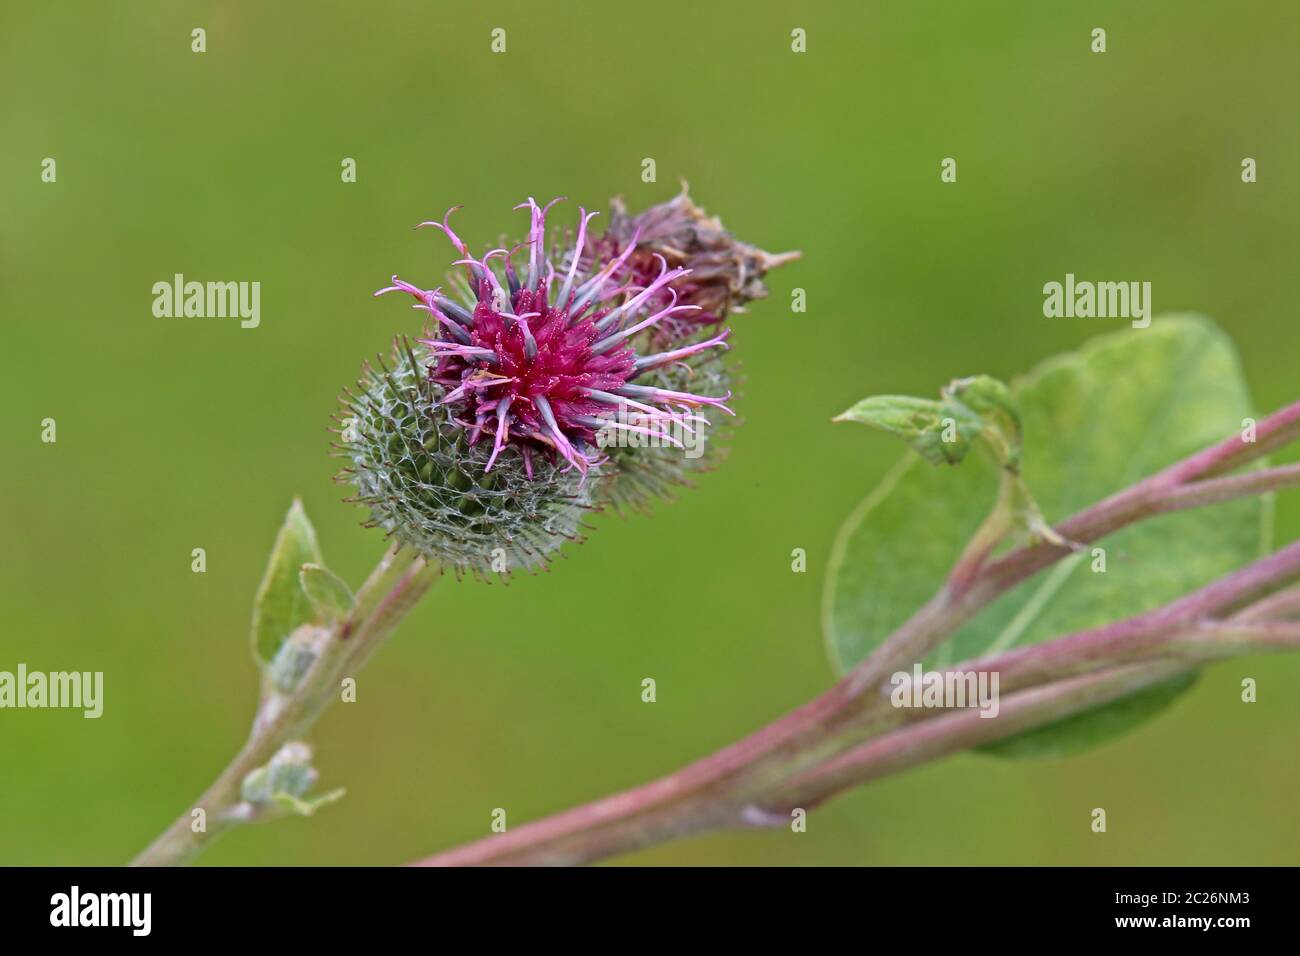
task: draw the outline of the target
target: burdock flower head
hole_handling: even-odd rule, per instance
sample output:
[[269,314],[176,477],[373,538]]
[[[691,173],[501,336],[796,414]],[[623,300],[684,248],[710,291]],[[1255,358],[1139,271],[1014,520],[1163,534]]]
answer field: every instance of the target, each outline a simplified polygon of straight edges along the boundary
[[[399,342],[391,359],[365,368],[355,393],[347,393],[339,429],[342,454],[351,461],[341,477],[354,484],[374,523],[453,568],[487,573],[537,566],[564,540],[578,537],[583,512],[609,501],[630,505],[681,480],[683,468],[668,459],[701,444],[711,415],[730,414],[728,381],[716,356],[728,346],[714,293],[721,239],[677,249],[660,221],[629,228],[620,213],[617,232],[596,238],[589,229],[596,214],[581,209],[575,227],[547,246],[547,215],[556,200],[542,208],[531,198],[521,206],[531,217],[526,241],[474,257],[450,225],[450,212],[439,222],[420,223],[443,231],[458,255],[446,285],[426,289],[396,277],[375,295],[405,292],[428,317],[427,331],[415,344]],[[708,264],[702,284],[686,284],[695,270],[694,252]],[[691,383],[702,360],[718,370]]]
[[725,229],[719,220],[694,204],[684,183],[682,192],[672,200],[655,206],[635,216],[629,214],[620,196],[611,200],[611,223],[601,242],[602,255],[611,259],[632,250],[627,264],[630,274],[642,279],[649,276],[659,262],[687,270],[660,293],[676,292],[681,302],[700,307],[665,324],[663,330],[692,331],[722,323],[730,311],[743,312],[745,304],[768,295],[763,279],[769,270],[799,258],[799,252],[772,254],[738,240]]

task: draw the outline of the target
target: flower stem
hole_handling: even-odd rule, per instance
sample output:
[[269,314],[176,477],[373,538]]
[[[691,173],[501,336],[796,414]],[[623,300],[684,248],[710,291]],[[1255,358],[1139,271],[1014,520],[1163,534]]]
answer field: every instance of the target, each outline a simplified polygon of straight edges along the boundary
[[[317,659],[294,690],[286,695],[271,691],[264,695],[248,741],[202,796],[132,862],[133,867],[178,865],[190,860],[234,824],[248,819],[238,814],[243,780],[249,773],[268,762],[283,745],[303,734],[338,695],[339,680],[357,672],[439,576],[439,567],[410,552],[401,552],[395,547],[386,552],[357,595],[356,605],[351,613],[332,628]],[[200,827],[197,810],[203,810]]]
[[[842,681],[825,694],[741,742],[658,781],[424,860],[420,865],[568,865],[584,863],[678,837],[718,827],[788,823],[793,807],[808,809],[849,788],[979,744],[990,743],[1109,702],[1165,680],[1208,661],[1242,653],[1300,648],[1300,622],[1262,620],[1249,612],[1227,622],[1192,616],[1220,611],[1300,573],[1300,543],[1296,543],[1163,608],[1102,627],[951,668],[963,672],[999,672],[1003,690],[1011,690],[994,719],[984,719],[978,710],[940,712],[888,710],[886,693],[866,697],[850,715],[875,712],[874,738],[828,755],[843,739],[829,733],[802,752],[802,761],[787,761],[747,790],[728,781],[723,772],[752,760],[745,768],[767,767],[775,746],[815,719],[825,729],[846,704]],[[1267,598],[1252,607],[1276,606],[1279,602]]]
[[873,738],[827,762],[776,791],[763,811],[788,823],[790,808],[809,809],[848,789],[975,746],[991,743],[1099,706],[1170,679],[1189,668],[1187,662],[1159,661],[1119,666],[1092,673],[1075,676],[1014,693],[1001,701],[997,719],[984,719],[978,710],[959,710]]
[[[1236,434],[1084,510],[1055,527],[1055,540],[1041,540],[994,558],[992,537],[1002,533],[1003,496],[941,590],[864,660],[825,693],[746,738],[661,779],[423,860],[417,865],[561,865],[585,863],[685,835],[722,827],[788,822],[782,811],[800,801],[819,802],[849,786],[978,744],[1000,739],[1127,695],[1170,678],[1210,658],[1257,644],[1269,648],[1295,646],[1294,628],[1251,629],[1246,622],[1219,625],[1211,619],[1249,603],[1300,573],[1300,543],[1288,547],[1154,612],[1112,626],[1084,641],[1083,665],[1075,658],[1079,634],[1017,653],[1028,674],[1043,678],[1060,669],[1047,683],[1014,692],[1002,705],[998,720],[983,720],[976,711],[964,711],[912,722],[881,720],[876,693],[891,673],[923,658],[989,602],[1078,548],[1148,517],[1300,484],[1300,469],[1291,466],[1219,478],[1300,436],[1299,401],[1259,422],[1253,443]],[[844,743],[874,717],[878,736],[846,748]],[[1136,649],[1123,643],[1130,630],[1138,639]]]

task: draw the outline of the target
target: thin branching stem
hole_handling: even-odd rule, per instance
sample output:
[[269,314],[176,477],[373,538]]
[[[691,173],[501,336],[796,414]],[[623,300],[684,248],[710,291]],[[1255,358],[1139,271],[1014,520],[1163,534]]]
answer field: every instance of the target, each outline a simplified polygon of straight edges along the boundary
[[[1294,467],[1268,469],[1233,478],[1218,478],[1300,437],[1300,401],[1258,422],[1251,442],[1242,433],[1228,438],[1076,514],[1055,527],[1055,541],[1040,540],[993,558],[986,541],[964,551],[958,574],[871,654],[825,693],[751,735],[659,780],[429,858],[420,865],[579,864],[714,828],[772,823],[792,798],[825,799],[844,788],[982,742],[1003,738],[1167,680],[1230,646],[1234,652],[1262,641],[1271,648],[1294,646],[1287,628],[1264,631],[1213,625],[1214,616],[1238,611],[1300,574],[1300,544],[1286,548],[1133,622],[1120,622],[1114,631],[1082,640],[1086,647],[1124,643],[1130,629],[1137,644],[1157,633],[1169,642],[1164,654],[1128,663],[1122,654],[1081,674],[1062,664],[1063,677],[1011,695],[997,720],[982,719],[976,711],[949,713],[892,730],[897,720],[885,721],[881,735],[858,745],[851,736],[879,712],[871,695],[895,672],[923,659],[989,602],[1078,548],[1151,516],[1248,496],[1296,484],[1300,475]],[[1079,647],[1069,643],[1051,652],[1047,643],[1031,650],[1069,660]],[[995,513],[983,528],[1003,525]]]
[[239,813],[243,780],[251,772],[267,763],[283,745],[302,735],[338,696],[339,680],[358,671],[437,578],[438,568],[413,553],[392,548],[385,554],[358,593],[354,611],[333,627],[318,657],[292,693],[286,695],[270,692],[264,695],[248,741],[210,787],[131,863],[136,866],[176,866],[193,858],[233,825],[250,819]]

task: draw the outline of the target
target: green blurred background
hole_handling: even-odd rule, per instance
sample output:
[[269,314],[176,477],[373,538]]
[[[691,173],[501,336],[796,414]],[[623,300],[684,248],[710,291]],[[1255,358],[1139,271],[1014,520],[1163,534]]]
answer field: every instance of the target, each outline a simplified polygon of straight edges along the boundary
[[[325,420],[362,359],[419,321],[402,303],[369,297],[392,273],[433,284],[452,256],[439,235],[409,227],[462,202],[457,226],[476,249],[525,223],[510,207],[530,194],[598,207],[621,191],[634,209],[672,196],[680,178],[741,237],[770,249],[802,248],[804,260],[772,276],[772,297],[735,321],[734,352],[747,380],[728,462],[649,520],[599,516],[594,536],[547,575],[499,585],[441,583],[360,679],[358,703],[334,707],[312,734],[325,787],[346,786],[347,798],[318,816],[230,833],[202,858],[206,864],[395,864],[487,833],[492,807],[519,823],[672,770],[775,717],[829,685],[817,618],[825,557],[838,524],[899,454],[893,442],[828,418],[869,392],[929,393],[959,373],[1011,374],[1124,320],[1043,318],[1041,285],[1064,277],[1151,280],[1157,311],[1195,309],[1217,317],[1236,339],[1261,410],[1296,399],[1294,288],[1300,140],[1293,104],[1300,23],[1291,3],[596,3],[7,3],[0,26],[0,280],[3,572],[0,576],[0,669],[104,670],[106,711],[97,722],[68,711],[0,711],[0,863],[114,864],[126,861],[196,797],[244,739],[257,693],[247,642],[250,602],[276,527],[293,494],[302,495],[333,567],[356,584],[384,547],[331,480]],[[639,864],[1295,864],[1300,661],[1277,657],[1215,667],[1172,711],[1116,744],[1068,762],[1013,763],[963,756],[861,790],[812,815],[807,833],[726,834],[673,844],[622,859]],[[262,282],[262,327],[241,331],[236,320],[153,318],[151,286],[180,272],[193,279]],[[1300,534],[1300,499],[1279,501],[1280,541]],[[1107,807],[1111,832],[1098,837],[1086,825],[1091,807]],[[1237,703],[1243,673],[1260,679],[1259,704]],[[1088,52],[1094,26],[1108,29],[1108,53]],[[958,159],[958,183],[938,182],[944,156]],[[39,442],[42,418],[58,420],[58,444]],[[491,28],[507,29],[508,53],[489,52]],[[1244,156],[1259,161],[1259,183],[1240,182]],[[794,547],[808,549],[808,574],[790,573]],[[791,288],[807,289],[808,312],[791,314]],[[658,680],[658,703],[639,701],[644,676]],[[42,158],[57,159],[58,183],[40,182]],[[190,30],[207,29],[207,53],[190,52]],[[807,30],[808,53],[790,52],[792,28]],[[358,182],[340,182],[342,158],[357,159]],[[640,181],[642,158],[656,159],[659,183]],[[207,573],[190,572],[193,547],[207,549]]]

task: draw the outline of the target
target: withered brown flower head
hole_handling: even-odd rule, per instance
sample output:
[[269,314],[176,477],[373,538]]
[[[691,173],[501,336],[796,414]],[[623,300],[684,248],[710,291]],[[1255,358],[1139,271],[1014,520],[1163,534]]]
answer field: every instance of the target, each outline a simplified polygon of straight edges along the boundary
[[669,290],[676,292],[678,304],[699,306],[699,311],[676,315],[664,330],[675,334],[722,322],[730,311],[743,312],[745,304],[768,295],[763,278],[769,270],[800,257],[798,252],[772,254],[736,239],[716,216],[710,216],[693,202],[684,183],[682,192],[673,199],[650,208],[635,216],[629,215],[621,196],[610,200],[610,223],[599,244],[600,259],[610,261],[635,245],[626,267],[645,285],[661,272],[660,256],[670,268],[690,270],[661,291],[666,300]]

